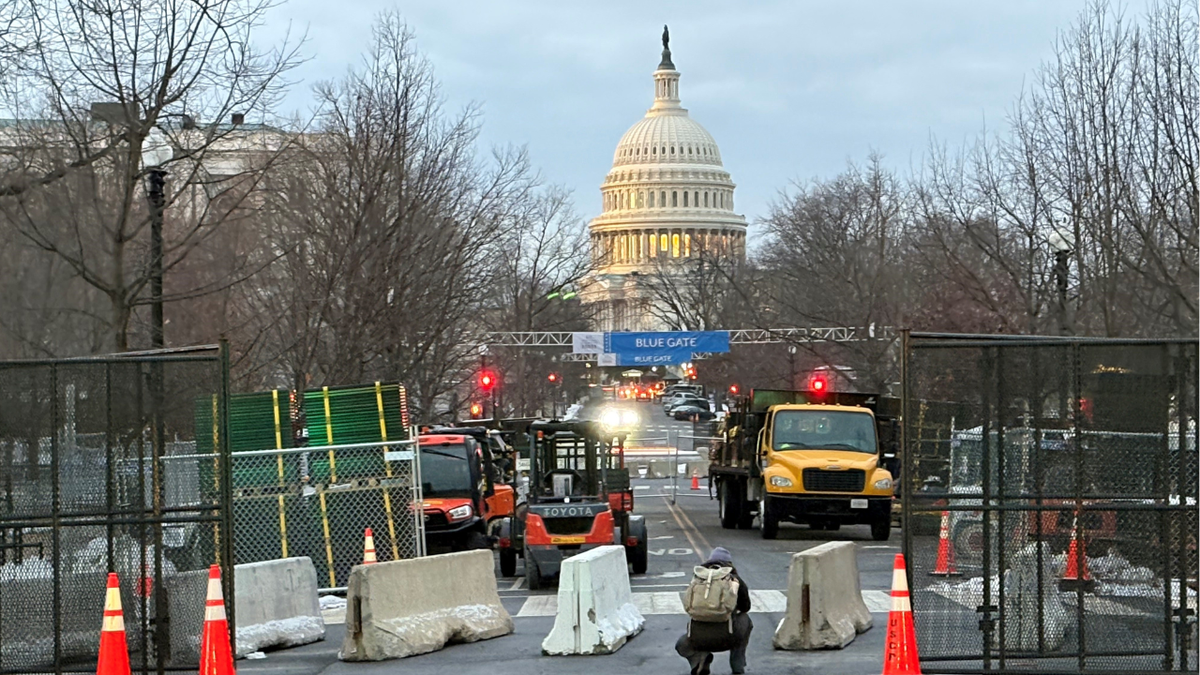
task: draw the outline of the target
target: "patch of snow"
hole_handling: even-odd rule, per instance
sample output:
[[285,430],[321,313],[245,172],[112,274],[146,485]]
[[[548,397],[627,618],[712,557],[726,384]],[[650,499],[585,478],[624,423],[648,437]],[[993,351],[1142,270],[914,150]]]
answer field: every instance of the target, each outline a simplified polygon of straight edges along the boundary
[[51,563],[40,558],[30,558],[20,563],[8,563],[0,566],[0,582],[36,579],[53,579],[53,567]]
[[[1163,598],[1164,594],[1163,586],[1159,582],[1138,584],[1097,582],[1095,594],[1099,596],[1118,597]],[[1197,598],[1197,590],[1190,588],[1186,588],[1188,598]],[[1178,592],[1178,584],[1172,584],[1172,595],[1176,596]]]
[[335,609],[341,609],[347,607],[347,602],[345,598],[332,595],[324,595],[319,597],[319,605],[322,610]]
[[245,658],[249,660],[258,660],[265,659],[268,657],[264,652],[258,651],[245,655]]
[[580,412],[583,406],[579,403],[575,403],[568,407],[563,417],[564,420],[572,420],[577,419]]
[[300,616],[258,624],[242,625],[237,626],[237,654],[241,656],[250,654],[268,647],[288,647],[306,644],[324,639],[325,629],[323,620],[318,616]]
[[1142,566],[1134,566],[1128,560],[1116,553],[1114,549],[1110,549],[1105,556],[1088,557],[1087,562],[1089,571],[1098,581],[1111,581],[1120,583],[1149,584],[1155,580],[1155,574],[1149,568]]

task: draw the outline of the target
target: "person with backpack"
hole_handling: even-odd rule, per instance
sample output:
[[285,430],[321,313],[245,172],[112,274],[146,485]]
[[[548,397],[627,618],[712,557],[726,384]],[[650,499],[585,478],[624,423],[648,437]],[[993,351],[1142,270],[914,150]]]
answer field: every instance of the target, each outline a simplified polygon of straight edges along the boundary
[[744,673],[746,665],[745,653],[753,625],[748,615],[751,605],[749,589],[737,573],[728,550],[722,547],[716,547],[704,564],[694,568],[693,577],[684,595],[684,607],[690,618],[687,631],[676,643],[676,651],[690,663],[692,675],[709,675],[714,652],[730,651],[730,667],[734,674]]

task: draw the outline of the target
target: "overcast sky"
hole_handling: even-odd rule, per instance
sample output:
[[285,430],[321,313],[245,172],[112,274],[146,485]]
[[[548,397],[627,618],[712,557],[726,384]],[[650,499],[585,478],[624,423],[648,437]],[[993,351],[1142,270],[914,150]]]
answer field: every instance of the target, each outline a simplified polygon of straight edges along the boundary
[[[361,58],[373,16],[389,6],[398,9],[415,33],[420,50],[431,60],[450,107],[479,103],[483,111],[483,143],[525,145],[544,178],[572,189],[580,216],[590,218],[600,210],[599,183],[610,168],[616,142],[653,102],[652,72],[660,60],[662,24],[668,23],[683,105],[714,137],[737,186],[737,210],[753,222],[765,215],[771,202],[790,181],[832,176],[874,148],[902,172],[919,161],[932,136],[958,144],[985,128],[1000,130],[1015,96],[1033,81],[1038,64],[1051,55],[1057,31],[1067,28],[1084,6],[1084,0],[891,0],[859,1],[767,0],[751,2],[712,1],[422,0],[396,4],[385,0],[287,0],[270,15],[272,31],[290,19],[293,30],[308,30],[310,61],[296,74],[302,81],[287,105],[304,107],[311,82],[337,76]],[[1142,14],[1144,1],[1126,2],[1127,13]]]

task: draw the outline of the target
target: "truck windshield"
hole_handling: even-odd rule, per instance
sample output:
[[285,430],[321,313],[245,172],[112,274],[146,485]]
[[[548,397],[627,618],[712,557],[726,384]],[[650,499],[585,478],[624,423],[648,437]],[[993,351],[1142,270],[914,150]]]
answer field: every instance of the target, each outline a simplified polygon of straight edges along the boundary
[[854,451],[874,454],[877,450],[874,424],[870,414],[842,411],[782,410],[774,414],[773,450],[802,450],[813,449]]
[[420,447],[420,466],[423,497],[471,497],[472,483],[467,457],[467,451],[465,445],[425,445]]

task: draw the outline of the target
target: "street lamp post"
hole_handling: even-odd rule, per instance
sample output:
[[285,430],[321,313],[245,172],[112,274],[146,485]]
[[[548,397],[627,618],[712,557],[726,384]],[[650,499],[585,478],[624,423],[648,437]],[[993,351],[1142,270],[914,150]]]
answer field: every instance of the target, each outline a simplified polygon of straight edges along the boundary
[[165,186],[166,170],[162,167],[173,158],[173,150],[165,134],[156,127],[152,127],[143,142],[141,156],[142,164],[147,172],[147,195],[150,208],[151,242],[150,278],[151,298],[151,341],[153,349],[161,349],[165,347],[165,325],[163,307],[163,214],[165,203]]
[[1056,229],[1048,236],[1048,242],[1054,252],[1055,263],[1053,269],[1056,286],[1056,312],[1058,320],[1058,333],[1065,336],[1074,334],[1072,323],[1070,318],[1067,295],[1068,291],[1069,262],[1073,247],[1070,241]]
[[[165,197],[164,191],[166,172],[163,166],[173,158],[173,150],[165,134],[156,127],[152,127],[143,141],[141,153],[142,166],[147,172],[147,192],[150,209],[151,239],[150,279],[151,293],[151,340],[153,349],[165,348],[163,302],[163,241],[162,232]],[[150,385],[153,409],[152,480],[153,510],[156,520],[153,530],[153,540],[156,553],[154,561],[154,579],[163,579],[162,558],[163,535],[161,517],[165,506],[164,481],[161,463],[165,450],[164,395],[164,380],[163,363],[157,362],[151,365]],[[166,616],[168,611],[161,583],[156,585],[154,603],[156,616]],[[156,641],[160,644],[168,644],[165,623],[156,627]],[[170,654],[164,651],[159,654],[159,667]]]

